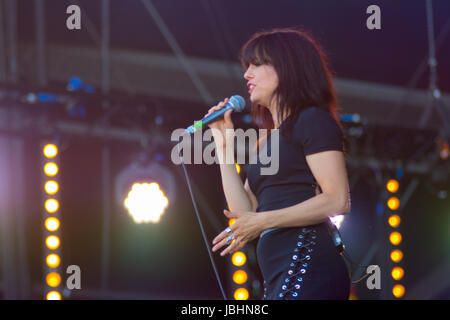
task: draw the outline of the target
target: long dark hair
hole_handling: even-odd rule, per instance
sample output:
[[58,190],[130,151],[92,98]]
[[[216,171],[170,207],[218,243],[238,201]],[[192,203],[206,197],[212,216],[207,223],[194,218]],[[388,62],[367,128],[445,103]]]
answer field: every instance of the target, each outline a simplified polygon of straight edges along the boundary
[[[269,64],[274,67],[279,79],[279,83],[274,93],[278,107],[278,119],[284,119],[283,126],[287,129],[281,133],[289,137],[294,123],[301,111],[310,106],[316,106],[322,108],[331,114],[341,128],[343,128],[338,118],[339,109],[335,92],[332,81],[333,73],[324,50],[309,32],[299,28],[279,28],[256,33],[241,47],[240,58],[241,63],[245,71],[250,64]],[[251,110],[253,119],[260,129],[274,129],[274,124],[270,112],[266,107],[253,104]]]

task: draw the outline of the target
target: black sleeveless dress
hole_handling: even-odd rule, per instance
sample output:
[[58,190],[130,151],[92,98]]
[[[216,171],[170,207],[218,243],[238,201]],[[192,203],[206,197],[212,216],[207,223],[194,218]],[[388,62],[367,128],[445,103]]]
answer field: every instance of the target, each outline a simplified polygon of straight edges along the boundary
[[[261,235],[257,247],[257,253],[258,263],[264,278],[264,299],[272,300],[278,299],[347,299],[350,291],[350,280],[346,264],[332,240],[327,227],[328,221],[320,224],[301,227],[277,228],[265,230]],[[294,123],[290,140],[281,135],[285,122],[279,127],[279,168],[277,173],[272,175],[261,175],[260,169],[271,165],[262,165],[258,156],[256,164],[250,164],[247,173],[248,181],[250,188],[258,200],[257,212],[281,209],[297,204],[315,196],[316,182],[306,161],[306,155],[328,150],[336,150],[343,151],[343,136],[340,128],[332,116],[324,109],[317,107],[309,107],[301,111]],[[267,155],[271,155],[271,135],[266,141]]]

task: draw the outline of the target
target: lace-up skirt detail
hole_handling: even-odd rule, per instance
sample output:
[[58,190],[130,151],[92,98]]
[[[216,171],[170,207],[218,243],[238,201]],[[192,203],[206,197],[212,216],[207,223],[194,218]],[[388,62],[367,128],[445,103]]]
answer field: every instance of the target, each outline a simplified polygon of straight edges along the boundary
[[350,281],[345,263],[334,246],[324,224],[319,224],[310,227],[288,228],[273,229],[262,235],[258,243],[257,253],[259,265],[264,278],[264,299],[273,300],[324,299],[348,299],[350,287]]

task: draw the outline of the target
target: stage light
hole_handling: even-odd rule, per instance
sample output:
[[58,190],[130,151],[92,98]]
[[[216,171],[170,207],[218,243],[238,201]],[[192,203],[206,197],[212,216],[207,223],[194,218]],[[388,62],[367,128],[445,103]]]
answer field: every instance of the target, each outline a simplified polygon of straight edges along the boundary
[[133,219],[137,223],[155,223],[159,222],[163,214],[175,198],[176,183],[172,173],[166,168],[158,163],[154,162],[149,165],[143,165],[144,160],[142,159],[125,167],[117,176],[115,180],[115,190],[116,200],[119,205],[125,207]]
[[400,200],[396,197],[390,197],[387,202],[388,207],[392,210],[397,210],[399,208],[400,204]]
[[57,268],[60,264],[60,257],[56,254],[49,254],[46,259],[47,266],[51,268]]
[[243,252],[239,251],[236,251],[232,256],[232,261],[233,265],[240,267],[246,263],[246,256]]
[[[45,242],[43,250],[43,260],[45,260],[44,268],[45,282],[45,298],[53,300],[61,300],[61,294],[53,289],[61,285],[61,280],[61,244],[60,231],[61,225],[59,213],[60,211],[60,198],[59,194],[60,184],[58,176],[59,166],[59,146],[55,143],[50,143],[44,142],[41,146],[43,151],[41,155],[41,164],[43,164],[44,174],[41,175],[41,183],[44,188],[43,201],[42,223]],[[50,179],[47,177],[53,177]]]
[[46,158],[51,158],[55,157],[58,153],[58,148],[53,144],[48,144],[44,146],[43,152]]
[[59,292],[55,291],[51,291],[47,294],[46,299],[49,300],[61,300],[61,294]]
[[395,250],[391,252],[390,256],[392,261],[396,263],[400,262],[402,260],[403,256],[403,255],[402,251],[398,250]]
[[244,288],[239,288],[235,290],[234,295],[234,299],[237,300],[248,300],[249,294],[248,290]]
[[330,217],[331,222],[339,229],[341,226],[344,219],[344,215],[338,215],[336,216]]
[[59,237],[55,236],[56,235],[51,235],[46,238],[46,244],[49,249],[54,250],[58,248],[60,244],[60,242]]
[[47,162],[44,167],[44,171],[47,176],[55,176],[58,172],[58,166],[53,162]]
[[403,297],[405,290],[404,286],[400,284],[397,284],[393,287],[392,292],[394,296],[394,297],[399,298]]
[[248,277],[247,273],[243,270],[238,270],[233,273],[233,280],[235,283],[240,285],[246,282],[248,278]]
[[389,239],[391,243],[391,244],[395,245],[399,245],[401,243],[402,239],[402,235],[398,232],[395,231],[390,234]]
[[58,273],[54,272],[50,272],[52,273],[47,274],[46,279],[47,285],[51,287],[58,287],[61,282],[61,277]]
[[158,184],[153,182],[154,183],[135,183],[132,188],[124,202],[125,207],[126,207],[136,223],[154,222],[153,223],[159,222],[162,215],[167,207],[169,202],[163,191],[160,188]]
[[397,281],[402,279],[404,275],[404,269],[400,267],[394,267],[391,272],[391,275],[394,280],[398,280]]
[[57,230],[58,230],[60,223],[58,219],[54,217],[50,217],[45,220],[45,226],[48,231],[53,232]]
[[241,169],[239,164],[236,163],[235,166],[238,174],[240,174]]
[[45,208],[49,213],[53,213],[57,211],[59,208],[59,202],[55,199],[49,199],[45,201]]
[[393,193],[397,192],[399,187],[399,183],[398,181],[394,179],[391,179],[387,182],[386,186],[387,190],[392,193]]
[[58,192],[59,188],[59,186],[57,182],[52,180],[46,182],[44,187],[45,191],[49,194],[52,195]]
[[234,218],[230,218],[232,219],[229,219],[228,223],[230,227],[235,223],[236,219]]
[[396,215],[391,215],[388,220],[389,225],[394,228],[399,226],[399,225],[401,221],[401,220],[400,216]]

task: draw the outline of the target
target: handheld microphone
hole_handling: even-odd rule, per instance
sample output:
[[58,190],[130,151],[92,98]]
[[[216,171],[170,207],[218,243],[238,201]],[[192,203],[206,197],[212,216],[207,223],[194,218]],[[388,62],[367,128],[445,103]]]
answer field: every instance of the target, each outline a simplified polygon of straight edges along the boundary
[[184,130],[189,134],[191,134],[200,129],[222,117],[224,113],[231,109],[237,112],[242,112],[245,107],[245,102],[244,98],[238,95],[233,95],[229,100],[226,105],[226,106],[221,109],[214,112],[208,116],[196,122],[191,126]]

